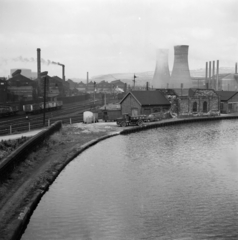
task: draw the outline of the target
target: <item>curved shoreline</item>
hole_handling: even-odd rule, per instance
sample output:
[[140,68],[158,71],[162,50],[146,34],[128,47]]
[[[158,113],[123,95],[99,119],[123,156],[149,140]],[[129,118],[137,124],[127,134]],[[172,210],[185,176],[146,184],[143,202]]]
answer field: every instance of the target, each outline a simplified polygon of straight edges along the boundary
[[78,147],[74,153],[70,152],[70,155],[62,165],[53,172],[51,174],[47,179],[47,181],[43,186],[42,184],[31,198],[29,202],[18,216],[17,223],[14,225],[11,236],[7,239],[12,240],[16,240],[20,239],[25,230],[32,215],[43,195],[48,191],[49,187],[54,181],[61,172],[67,165],[71,161],[85,150],[101,141],[102,141],[108,138],[122,134],[122,135],[129,134],[134,132],[143,131],[149,129],[172,125],[188,123],[192,122],[209,121],[215,120],[234,119],[238,119],[238,115],[231,116],[227,116],[207,117],[203,117],[179,119],[171,119],[163,120],[159,122],[150,123],[146,123],[141,127],[134,126],[132,127],[127,127],[120,131],[115,133],[111,133],[98,138],[92,140]]

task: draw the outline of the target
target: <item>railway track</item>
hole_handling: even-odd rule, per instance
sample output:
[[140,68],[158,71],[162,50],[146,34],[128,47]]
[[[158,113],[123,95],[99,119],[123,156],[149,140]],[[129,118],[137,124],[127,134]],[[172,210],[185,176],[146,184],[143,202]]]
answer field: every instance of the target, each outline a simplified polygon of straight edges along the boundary
[[[90,100],[88,101],[78,103],[64,104],[61,110],[50,111],[45,113],[45,122],[46,126],[47,126],[57,121],[62,121],[63,124],[77,123],[83,121],[83,112],[102,105],[102,100],[95,100],[95,102]],[[23,113],[16,116],[5,118],[0,118],[0,135],[5,135],[23,132],[43,128],[43,113],[37,114],[28,115],[29,119],[26,119],[26,115]],[[115,102],[115,100],[111,98],[110,102]]]

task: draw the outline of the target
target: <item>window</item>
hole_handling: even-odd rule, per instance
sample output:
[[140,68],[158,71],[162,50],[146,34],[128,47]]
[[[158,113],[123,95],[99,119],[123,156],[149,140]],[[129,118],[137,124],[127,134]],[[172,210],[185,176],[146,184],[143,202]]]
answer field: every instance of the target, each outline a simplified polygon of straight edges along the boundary
[[205,100],[203,103],[203,112],[206,113],[207,113],[207,102]]
[[197,102],[194,102],[193,105],[193,109],[192,110],[193,112],[197,112]]

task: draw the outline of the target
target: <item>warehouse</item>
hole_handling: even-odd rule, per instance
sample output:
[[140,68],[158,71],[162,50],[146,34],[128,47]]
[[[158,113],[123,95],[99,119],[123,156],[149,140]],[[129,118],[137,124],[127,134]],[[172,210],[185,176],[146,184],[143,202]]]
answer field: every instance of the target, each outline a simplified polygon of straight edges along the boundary
[[155,112],[165,112],[169,110],[171,105],[162,92],[158,91],[132,91],[128,93],[127,93],[121,101],[120,100],[121,110],[122,114],[127,113],[131,115],[132,116],[144,115],[148,115]]
[[224,114],[233,113],[238,113],[238,92],[236,91],[217,91],[217,93],[220,97],[220,105],[221,113],[226,113]]

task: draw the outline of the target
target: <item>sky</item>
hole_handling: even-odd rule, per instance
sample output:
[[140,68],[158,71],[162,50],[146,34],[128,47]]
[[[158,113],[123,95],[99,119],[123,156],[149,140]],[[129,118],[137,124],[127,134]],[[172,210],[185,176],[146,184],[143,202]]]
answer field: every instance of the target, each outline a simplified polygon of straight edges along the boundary
[[204,68],[206,61],[220,60],[220,66],[233,68],[238,60],[238,0],[232,0],[40,0],[0,0],[0,77],[9,76],[11,68],[26,68],[36,72],[37,68],[36,58],[37,48],[41,49],[42,64],[40,69],[47,72],[52,76],[56,75],[61,76],[62,69],[59,65],[51,64],[52,60],[65,65],[65,78],[85,78],[88,71],[90,77],[106,74],[117,73],[129,73],[149,71],[154,71],[156,62],[156,49],[163,48],[169,49],[169,67],[172,71],[175,45],[189,45],[189,69],[195,69]]

